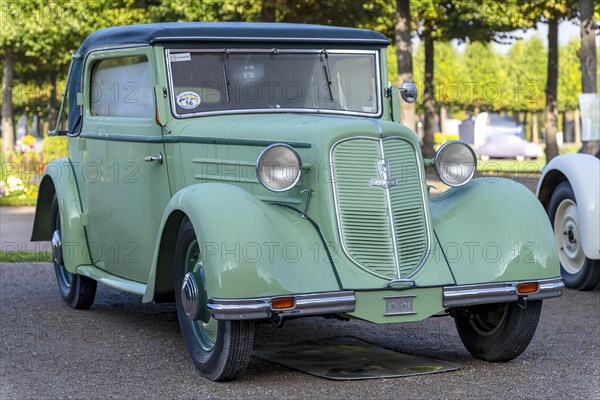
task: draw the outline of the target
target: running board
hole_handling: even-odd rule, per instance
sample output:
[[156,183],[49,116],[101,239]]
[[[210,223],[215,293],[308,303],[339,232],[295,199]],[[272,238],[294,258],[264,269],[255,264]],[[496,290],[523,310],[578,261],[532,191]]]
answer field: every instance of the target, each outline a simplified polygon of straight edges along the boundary
[[139,295],[143,295],[146,290],[146,284],[116,276],[109,273],[94,266],[88,265],[78,266],[75,273],[95,280],[105,285],[121,290]]

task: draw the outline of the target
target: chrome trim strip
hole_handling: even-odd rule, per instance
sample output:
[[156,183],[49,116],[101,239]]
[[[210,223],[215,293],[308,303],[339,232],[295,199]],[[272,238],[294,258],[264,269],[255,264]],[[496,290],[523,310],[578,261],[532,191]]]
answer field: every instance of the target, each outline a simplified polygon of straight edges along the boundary
[[[175,98],[173,87],[172,71],[170,59],[171,51],[178,52],[216,53],[227,50],[232,53],[239,52],[250,52],[256,49],[243,49],[245,48],[233,49],[218,48],[212,49],[187,49],[167,48],[165,51],[165,63],[167,71],[169,97],[169,101],[172,115],[178,119],[182,119],[205,116],[218,115],[260,113],[305,113],[332,114],[378,118],[383,115],[383,107],[382,94],[380,89],[380,85],[375,85],[377,104],[377,111],[374,113],[369,113],[357,111],[332,110],[328,109],[294,108],[284,108],[270,109],[266,108],[250,109],[233,109],[201,112],[197,113],[183,114],[178,114],[176,109]],[[331,54],[372,54],[375,62],[375,82],[380,82],[381,78],[380,68],[380,53],[376,50],[352,50],[335,49],[326,51]],[[287,53],[314,53],[315,49],[288,49]],[[316,53],[320,53],[323,50],[317,50]],[[270,48],[266,52],[274,50]]]
[[[391,285],[398,279],[409,279],[413,276],[423,267],[431,252],[431,232],[432,228],[430,223],[429,206],[427,192],[423,187],[425,180],[423,176],[424,170],[422,162],[422,157],[418,156],[421,154],[412,141],[399,136],[393,136],[382,138],[376,138],[368,136],[355,136],[342,139],[332,145],[329,154],[332,188],[336,213],[336,218],[339,238],[342,250],[349,260],[366,272],[389,281],[384,287]],[[388,203],[388,210],[392,219],[391,226],[393,233],[394,252],[395,262],[398,278],[391,278],[387,276],[376,273],[363,266],[351,256],[345,245],[345,242],[342,233],[343,231],[340,217],[338,196],[336,188],[335,166],[333,162],[333,154],[335,147],[344,142],[357,139],[376,140],[380,141],[380,150],[382,158],[385,158],[383,143],[386,140],[394,139],[406,141],[410,144],[415,152],[417,162],[416,166],[421,184],[420,186],[422,205],[424,212],[427,242],[427,247],[424,256],[419,264],[411,273],[404,277],[400,276],[399,258],[397,252],[394,226],[393,225],[393,218],[389,196],[389,190],[386,190],[386,200]]]
[[[463,307],[481,304],[512,302],[522,299],[527,299],[536,300],[562,296],[563,285],[561,277],[548,279],[513,282],[508,282],[451,286],[443,287],[443,303],[444,307]],[[517,293],[517,285],[526,282],[539,282],[539,290],[534,293],[521,295]]]
[[[388,215],[388,220],[390,228],[390,233],[392,241],[394,257],[394,262],[397,276],[401,278],[400,265],[400,257],[398,251],[398,242],[395,228],[393,211],[391,201],[390,191],[389,188],[384,188],[385,197],[387,205]],[[383,143],[383,140],[379,140],[381,160],[385,160],[385,152]],[[381,132],[380,135],[381,138]]]
[[[301,316],[331,314],[353,312],[355,309],[356,300],[354,291],[340,291],[338,292],[331,292],[278,296],[257,298],[235,299],[229,299],[211,298],[208,302],[207,307],[213,318],[220,320],[245,320],[266,319],[275,315],[284,316]],[[295,306],[289,309],[273,310],[270,305],[272,300],[281,297],[295,297]]]
[[418,266],[409,274],[400,278],[409,279],[415,275],[423,266],[427,260],[431,252],[432,241],[431,232],[433,229],[430,222],[430,210],[428,192],[426,189],[426,181],[424,174],[425,169],[422,163],[423,159],[421,149],[416,147],[416,145],[411,141],[405,138],[394,136],[383,139],[383,140],[392,139],[400,139],[406,141],[412,146],[415,153],[417,163],[416,167],[421,184],[420,186],[422,205],[424,213],[427,239],[427,247],[423,258]]

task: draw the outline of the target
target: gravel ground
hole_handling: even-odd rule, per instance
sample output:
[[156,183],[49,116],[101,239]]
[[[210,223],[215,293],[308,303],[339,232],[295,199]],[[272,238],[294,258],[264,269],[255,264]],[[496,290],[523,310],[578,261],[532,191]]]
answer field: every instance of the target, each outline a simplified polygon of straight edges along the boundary
[[338,382],[321,379],[253,357],[246,374],[238,380],[230,383],[214,383],[203,378],[196,371],[186,353],[172,305],[143,305],[140,297],[99,285],[95,304],[90,311],[69,310],[57,291],[52,265],[46,263],[22,264],[0,264],[0,318],[1,340],[0,363],[0,399],[43,398],[203,398],[342,398],[481,399],[485,398],[600,399],[600,291],[582,292],[566,290],[562,298],[545,301],[539,326],[533,341],[522,356],[509,363],[491,364],[471,358],[462,345],[450,317],[434,318],[418,323],[379,326],[359,321],[348,322],[311,318],[289,321],[280,329],[265,324],[257,326],[255,343],[262,344],[299,341],[309,338],[350,335],[397,351],[459,363],[463,366],[460,371],[413,377]]

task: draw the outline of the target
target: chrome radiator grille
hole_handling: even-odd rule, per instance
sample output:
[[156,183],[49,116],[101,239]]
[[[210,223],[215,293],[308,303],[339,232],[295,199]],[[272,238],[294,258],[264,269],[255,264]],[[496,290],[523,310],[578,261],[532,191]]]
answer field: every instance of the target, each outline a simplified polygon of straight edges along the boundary
[[331,149],[332,174],[338,221],[342,245],[345,252],[357,265],[379,276],[392,279],[397,278],[405,278],[416,272],[426,257],[430,241],[427,220],[423,202],[423,194],[417,156],[413,145],[406,140],[399,138],[387,138],[383,140],[371,138],[352,138],[338,143]]

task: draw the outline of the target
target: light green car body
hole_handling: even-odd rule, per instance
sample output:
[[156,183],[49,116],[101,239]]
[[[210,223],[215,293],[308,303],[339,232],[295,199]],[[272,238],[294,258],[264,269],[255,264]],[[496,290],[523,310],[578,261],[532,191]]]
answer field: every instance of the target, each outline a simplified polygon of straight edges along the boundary
[[[177,233],[185,216],[192,222],[203,253],[206,296],[210,299],[248,299],[331,292],[354,292],[354,308],[341,313],[345,316],[380,323],[419,321],[449,308],[444,299],[444,288],[549,280],[559,277],[558,259],[550,224],[542,206],[528,189],[518,183],[498,178],[479,178],[430,200],[425,174],[425,164],[416,134],[394,120],[400,102],[382,94],[387,86],[386,49],[379,49],[383,112],[380,118],[302,113],[268,113],[216,115],[178,120],[170,113],[169,98],[161,95],[168,86],[163,45],[141,46],[91,52],[85,62],[82,97],[83,133],[69,138],[69,159],[55,160],[46,167],[40,188],[32,240],[51,240],[50,207],[55,193],[59,202],[65,267],[71,273],[84,275],[107,285],[142,295],[144,302],[172,301],[175,292],[173,280]],[[391,279],[379,276],[356,265],[343,249],[331,172],[331,146],[357,136],[376,139],[396,136],[416,149],[413,165],[419,177],[430,247],[424,263],[411,278],[410,285],[390,284]],[[95,60],[124,55],[146,55],[152,68],[157,112],[162,128],[154,118],[95,117],[89,111],[89,78]],[[275,193],[262,186],[256,176],[256,160],[266,146],[277,143],[290,144],[300,156],[304,165],[300,182],[287,192]],[[410,313],[386,312],[386,297],[412,298]],[[145,156],[164,154],[164,163],[144,162]]]

